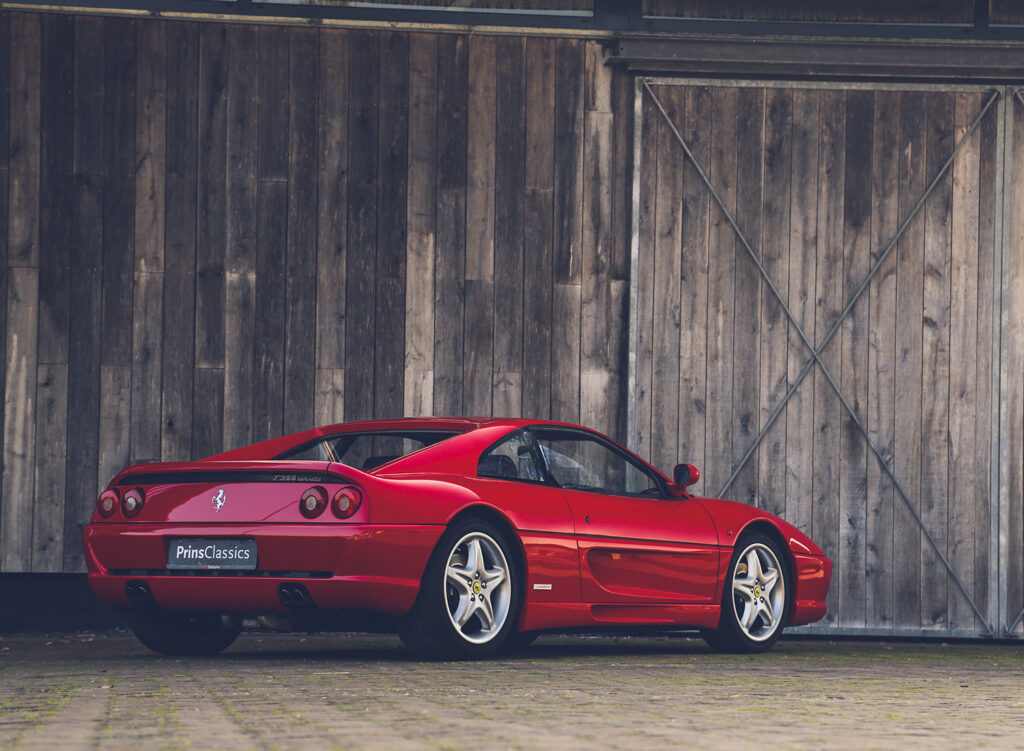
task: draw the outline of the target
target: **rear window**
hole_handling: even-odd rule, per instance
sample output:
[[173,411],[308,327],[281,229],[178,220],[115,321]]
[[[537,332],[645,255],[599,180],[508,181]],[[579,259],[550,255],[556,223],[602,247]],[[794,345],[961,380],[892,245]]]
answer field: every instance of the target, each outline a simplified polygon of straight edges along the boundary
[[400,457],[457,435],[458,431],[439,431],[409,430],[405,431],[379,431],[348,433],[324,437],[283,454],[277,459],[339,462],[358,469],[369,471]]

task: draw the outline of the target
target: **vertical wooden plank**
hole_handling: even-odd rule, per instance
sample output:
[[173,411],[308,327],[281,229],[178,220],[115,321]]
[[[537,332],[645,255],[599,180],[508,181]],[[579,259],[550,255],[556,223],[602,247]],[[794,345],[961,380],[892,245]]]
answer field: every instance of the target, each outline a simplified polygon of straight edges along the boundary
[[[733,346],[732,447],[730,469],[737,464],[756,438],[759,428],[759,379],[761,350],[760,309],[763,281],[752,259],[737,239],[734,287],[735,300]],[[765,94],[762,88],[744,88],[739,91],[737,107],[737,132],[743,136],[737,138],[736,219],[747,241],[760,258],[761,250]],[[757,485],[759,452],[753,455],[739,473],[730,492],[730,497],[752,504],[761,505]]]
[[196,367],[194,375],[193,429],[192,442],[193,460],[217,454],[224,450],[223,439],[224,369],[212,367]]
[[583,147],[582,140],[584,103],[583,99],[584,45],[578,40],[560,39],[556,44],[555,79],[555,152],[556,156],[554,182],[555,218],[555,282],[562,284],[579,284],[580,278],[582,235],[582,191]]
[[164,272],[166,136],[166,89],[167,55],[166,24],[162,21],[145,21],[138,25],[138,49],[143,50],[137,60],[136,145],[135,208],[135,272]]
[[60,573],[63,567],[64,551],[64,526],[66,459],[68,368],[66,363],[49,364],[40,363],[37,370],[36,395],[37,400],[34,492],[33,515],[31,522],[31,572],[36,573]]
[[434,314],[434,275],[435,257],[437,140],[438,36],[417,34],[410,37],[409,57],[410,62],[409,101],[407,240],[406,255],[404,413],[409,416],[431,415],[433,410]]
[[[789,244],[793,170],[792,154],[793,90],[773,88],[766,91],[765,111],[763,217],[761,256],[766,271],[788,305],[790,265]],[[759,398],[760,410],[758,430],[763,429],[770,415],[788,392],[787,353],[788,320],[777,298],[765,289],[761,297],[760,324],[761,348],[759,382]],[[787,442],[786,421],[784,413],[770,429],[758,451],[758,484],[761,508],[786,518],[786,476]]]
[[31,557],[35,462],[38,310],[38,269],[29,265],[8,268],[6,357],[4,427],[2,491],[3,509],[0,515],[0,570],[7,572],[28,572],[31,568]]
[[316,328],[309,323],[315,319],[317,246],[318,124],[317,102],[319,59],[319,34],[313,29],[294,29],[290,33],[289,133],[287,243],[287,291],[284,402],[284,430],[288,433],[312,427],[314,409]]
[[[947,532],[949,456],[950,344],[950,285],[952,186],[952,173],[948,170],[933,191],[924,207],[925,237],[923,289],[921,471],[921,513],[925,527],[945,555]],[[954,95],[943,92],[932,92],[927,95],[927,138],[926,177],[930,181],[953,150]],[[922,588],[921,597],[922,628],[947,626],[948,576],[934,548],[925,541],[921,551]]]
[[94,497],[98,495],[112,477],[129,464],[131,377],[131,366],[102,364],[101,369],[100,384],[101,398],[99,428],[99,487],[94,489]]
[[40,91],[40,155],[39,234],[39,333],[38,356],[41,363],[67,363],[68,354],[70,277],[65,255],[71,236],[72,169],[73,159],[72,119],[66,114],[73,110],[73,20],[68,16],[42,15]]
[[[865,438],[848,414],[842,414],[839,489],[839,547],[841,564],[839,568],[839,621],[843,626],[862,627],[867,626],[865,581],[867,462],[878,460],[868,456]],[[843,249],[843,301],[849,299],[866,277],[870,269],[872,202],[872,131],[874,120],[874,99],[871,91],[851,91],[847,93],[846,118]],[[867,425],[868,412],[869,310],[869,299],[862,297],[844,321],[840,331],[841,365],[840,383],[844,396],[856,412],[861,424]]]
[[288,122],[289,100],[287,95],[290,74],[289,31],[284,27],[262,26],[259,31],[259,124],[257,136],[258,142],[258,174],[261,179],[274,180],[286,180],[288,172],[289,141]]
[[[868,428],[871,439],[891,467],[895,450],[895,350],[897,250],[893,250],[872,279],[868,294]],[[894,622],[894,504],[900,503],[888,478],[875,457],[867,461],[867,501],[865,575],[866,597],[866,622],[881,628],[891,627]],[[872,139],[871,216],[871,262],[872,266],[894,237],[899,225],[900,93],[891,91],[874,92],[874,115]]]
[[348,129],[351,134],[348,157],[350,189],[348,193],[346,284],[346,355],[345,367],[346,419],[365,419],[374,416],[374,360],[368,354],[375,351],[375,320],[377,283],[376,264],[378,251],[377,226],[379,131],[377,106],[380,71],[380,40],[377,32],[362,32],[349,36],[349,89],[350,97]]
[[74,33],[73,176],[72,233],[68,256],[70,275],[75,283],[70,286],[70,309],[75,312],[69,322],[68,391],[66,453],[66,500],[64,520],[64,572],[84,571],[84,561],[81,551],[81,532],[95,505],[99,460],[98,451],[101,330],[100,326],[102,233],[102,184],[103,158],[102,105],[104,96],[103,19],[78,16]]
[[[466,301],[464,359],[462,377],[464,386],[463,409],[468,414],[492,414],[494,390],[495,298],[494,290],[496,239],[496,192],[507,190],[507,185],[497,186],[498,170],[506,168],[509,159],[497,159],[497,136],[507,128],[496,113],[499,104],[498,41],[496,37],[474,37],[468,41],[468,109],[467,140],[465,288]],[[502,58],[501,75],[502,101],[507,104],[507,80],[512,73],[506,71]],[[502,192],[500,205],[509,199]]]
[[493,387],[493,408],[496,414],[519,415],[521,411],[521,376],[523,345],[523,261],[525,158],[525,40],[517,37],[503,37],[498,41],[497,54],[502,61],[497,78],[495,152],[495,194],[501,197],[495,208],[494,266]]
[[[921,496],[922,326],[925,224],[922,214],[915,218],[902,237],[897,247],[898,257],[896,312],[895,451],[894,473],[915,510],[920,512]],[[897,497],[894,518],[894,564],[895,586],[895,626],[918,628],[921,624],[921,532],[918,523]],[[906,92],[901,96],[899,203],[902,220],[926,188],[925,99],[920,92]]]
[[[818,148],[819,96],[818,91],[797,89],[793,91],[792,165],[789,248],[789,306],[797,323],[804,332],[813,332],[815,328],[816,251],[818,242],[817,211],[819,153]],[[814,425],[813,413],[815,382],[813,375],[807,375],[786,406],[786,520],[807,533],[812,532],[812,472]],[[794,383],[810,354],[792,327],[788,329],[788,382]]]
[[374,414],[383,417],[401,417],[404,409],[405,305],[407,225],[409,94],[409,36],[405,33],[392,33],[381,37],[380,97],[379,102],[379,137],[377,236],[377,282],[380,288],[376,300],[375,323]]
[[253,439],[258,441],[278,436],[283,432],[283,414],[286,296],[285,251],[287,240],[287,183],[277,180],[261,180],[258,189],[258,222],[256,252],[256,298],[259,302],[254,311],[255,329],[253,396]]
[[[0,54],[0,145],[6,144],[8,148],[0,148],[0,332],[6,343],[6,303],[9,226],[8,203],[10,143],[9,115],[11,100],[11,54]],[[0,40],[9,50],[11,46],[11,14],[0,14]],[[6,346],[0,348],[0,379],[6,376]],[[4,403],[0,399],[0,426],[4,420]],[[3,433],[0,429],[0,462],[3,455]],[[3,512],[2,498],[0,498],[0,517]],[[1,381],[0,388],[4,388]]]
[[[662,126],[661,116],[647,91],[641,89],[641,129],[638,222],[638,252],[635,275],[637,331],[634,397],[635,402],[633,423],[630,428],[635,444],[629,447],[641,456],[651,456],[651,433],[652,423],[651,396],[653,384],[653,307],[654,259],[650,249],[654,248],[656,234],[657,191],[659,162],[656,135]],[[703,446],[703,433],[700,440]]]
[[492,281],[494,270],[495,189],[496,82],[497,78],[496,63],[497,37],[473,35],[468,41],[468,117],[466,153],[467,165],[466,226],[466,279]]
[[73,110],[73,19],[67,16],[44,15],[41,22],[39,255],[37,374],[35,380],[36,402],[34,499],[32,505],[30,570],[34,572],[61,572],[63,565],[66,455],[65,448],[67,429],[70,271],[66,256],[71,239],[73,146],[72,120],[67,113]]
[[163,319],[163,291],[164,275],[160,272],[135,272],[134,277],[134,307],[132,327],[133,353],[131,368],[131,384],[130,455],[132,462],[159,461],[161,450],[160,428],[162,359],[163,351],[162,331]]
[[316,363],[318,368],[339,369],[344,365],[346,230],[348,130],[348,37],[345,31],[322,29],[320,33],[320,68],[318,76],[319,157],[317,267]]
[[[732,472],[732,404],[733,396],[734,276],[738,258],[736,233],[718,206],[712,206],[710,218],[707,365],[707,420],[705,489],[710,493],[717,493]],[[737,187],[737,119],[738,91],[734,88],[715,88],[712,92],[712,138],[710,179],[729,212],[735,214]],[[735,485],[725,496],[734,497]]]
[[467,172],[467,91],[468,71],[467,37],[459,35],[441,35],[438,41],[438,96],[436,262],[434,292],[435,300],[434,337],[434,381],[433,404],[435,414],[463,414],[464,311],[466,248]]
[[554,319],[561,323],[553,341],[551,414],[553,418],[573,422],[579,421],[580,380],[581,291],[578,287],[581,281],[583,160],[584,100],[583,87],[585,45],[579,40],[557,40],[555,55],[555,85],[554,242]]
[[253,390],[256,230],[258,218],[257,141],[252,132],[259,119],[258,84],[261,67],[252,65],[251,52],[258,49],[258,32],[254,27],[230,26],[227,30],[226,139],[227,161],[226,171],[225,324],[224,379],[224,446],[228,449],[246,445],[253,441]]
[[40,79],[41,71],[40,48],[41,43],[40,14],[19,13],[10,15],[10,50],[18,50],[17,54],[8,54],[10,62],[10,89],[8,169],[8,209],[7,262],[8,266],[37,267],[39,262],[39,211],[41,127]]
[[[1009,215],[1004,215],[1003,221],[1011,223],[1004,232],[1008,241],[1004,251],[1004,272],[1007,276],[1003,304],[1008,312],[1005,319],[1009,324],[1001,334],[1003,342],[1003,373],[1008,375],[1006,386],[1006,409],[1002,417],[1008,428],[1003,432],[1009,446],[1006,495],[1008,507],[1005,511],[1006,525],[999,533],[1005,537],[1005,599],[1006,609],[1003,614],[1007,628],[1024,606],[1024,495],[1024,466],[1021,448],[1024,442],[1024,386],[1024,253],[1024,191],[1015,184],[1011,197]],[[1003,176],[1006,185],[1024,174],[1024,107],[1017,98],[1007,104],[1013,108],[1012,129],[1007,135],[1012,161],[1009,174]],[[1024,629],[1024,623],[1018,623],[1015,634]]]
[[315,423],[320,426],[332,425],[342,422],[344,418],[344,372],[339,369],[317,369],[316,374],[316,408],[314,414]]
[[166,28],[164,22],[148,21],[138,25],[138,45],[144,52],[137,60],[138,94],[136,112],[135,245],[131,401],[131,461],[159,460],[161,454],[160,413],[161,409],[162,341],[166,143],[166,85],[167,65]]
[[103,332],[103,363],[129,367],[132,357],[132,288],[134,241],[134,206],[136,86],[136,39],[135,20],[111,19],[104,23],[105,70],[104,95],[103,280],[102,328]]
[[[613,295],[613,171],[614,165],[612,68],[605,64],[603,46],[593,41],[585,43],[584,95],[584,167],[582,211],[583,219],[581,278],[581,330],[580,421],[607,434],[614,434],[617,420],[618,381],[617,374],[619,368],[616,329],[620,324]],[[671,384],[672,402],[678,403],[677,377]],[[672,424],[668,430],[674,447],[676,439],[676,424]]]
[[994,106],[979,125],[978,243],[977,266],[978,271],[977,342],[978,351],[976,377],[977,399],[978,408],[974,415],[975,439],[975,464],[978,474],[977,482],[974,563],[974,579],[976,602],[983,613],[992,613],[990,592],[991,578],[997,574],[991,568],[990,554],[992,546],[997,543],[991,536],[992,509],[991,464],[993,453],[991,408],[986,408],[992,401],[992,372],[996,330],[993,324],[994,304],[994,267],[997,244],[995,229],[996,209],[1002,187],[996,183],[997,161],[1001,158],[998,144],[999,108]]
[[[657,196],[655,242],[651,251],[654,257],[653,278],[653,309],[651,342],[653,366],[650,396],[651,412],[651,442],[649,458],[656,466],[669,471],[678,461],[679,390],[680,368],[680,298],[682,243],[682,179],[685,156],[668,123],[663,116],[651,136],[657,138],[658,168],[656,188]],[[689,124],[684,122],[684,93],[680,87],[670,85],[657,88],[658,97],[675,128],[685,130]]]
[[612,82],[612,113],[611,236],[610,303],[608,318],[611,326],[608,349],[614,365],[610,387],[614,409],[613,422],[609,427],[609,436],[623,444],[628,441],[629,428],[627,422],[629,378],[629,357],[630,335],[629,308],[630,283],[629,276],[632,240],[633,140],[635,113],[633,100],[634,88],[634,76],[614,67],[611,72]]
[[[813,341],[820,342],[843,308],[843,190],[845,175],[845,92],[821,92],[820,99],[818,204],[817,209],[818,241],[816,267],[816,309]],[[813,529],[812,537],[833,560],[839,559],[839,506],[841,446],[841,425],[846,416],[836,395],[819,367],[814,371],[814,457],[812,477]],[[839,340],[834,338],[822,354],[822,361],[834,378],[841,377],[841,349]],[[827,599],[829,610],[824,619],[827,624],[838,619],[839,588],[831,587]]]
[[[679,462],[694,463],[702,472],[706,471],[705,462],[707,346],[708,326],[709,219],[711,208],[711,196],[695,165],[687,160],[683,164],[682,187],[682,228],[680,302],[681,337],[679,347],[680,366],[677,458]],[[701,169],[706,170],[711,163],[711,95],[708,87],[694,86],[687,88],[685,95],[685,113],[682,134]],[[703,485],[699,484],[694,488],[696,492],[702,492]]]
[[[951,211],[949,357],[949,442],[948,487],[949,519],[947,543],[949,561],[970,592],[975,595],[975,547],[979,524],[988,525],[988,516],[980,517],[982,477],[977,466],[975,416],[978,411],[988,411],[987,404],[978,402],[978,366],[985,357],[979,349],[979,228],[980,131],[975,131],[963,145],[952,167]],[[981,93],[960,92],[955,95],[953,140],[958,143],[965,137],[967,128],[982,106]],[[955,586],[948,586],[947,625],[950,629],[972,629],[977,627],[974,614],[966,600]],[[972,492],[959,492],[970,487]]]
[[[195,317],[195,368],[222,368],[224,361],[224,294],[225,290],[224,259],[226,236],[227,109],[226,100],[228,69],[225,25],[205,24],[200,27],[198,150],[199,154]],[[194,398],[199,397],[201,392],[195,391]]]
[[197,25],[184,23],[174,23],[167,26],[168,56],[166,87],[166,115],[168,123],[176,124],[166,132],[166,225],[164,275],[164,299],[175,303],[165,306],[163,321],[162,435],[161,457],[164,461],[185,460],[191,456],[195,307],[196,220],[198,143],[197,138],[197,104],[199,43]]
[[554,118],[554,76],[555,42],[549,39],[529,38],[526,43],[526,125],[523,259],[524,267],[523,294],[523,311],[524,323],[522,377],[522,414],[527,417],[546,418],[551,411],[551,371],[553,243]]

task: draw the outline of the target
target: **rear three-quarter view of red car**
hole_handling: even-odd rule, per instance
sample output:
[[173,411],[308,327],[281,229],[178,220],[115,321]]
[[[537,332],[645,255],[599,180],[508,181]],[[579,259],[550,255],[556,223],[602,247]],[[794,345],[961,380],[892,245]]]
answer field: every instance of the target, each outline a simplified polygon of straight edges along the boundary
[[406,646],[423,657],[477,658],[524,645],[543,631],[649,627],[698,629],[712,647],[727,651],[763,652],[775,643],[786,626],[810,623],[824,616],[832,563],[806,535],[777,517],[750,505],[691,496],[685,489],[697,480],[696,468],[679,464],[671,480],[619,445],[592,430],[562,423],[496,418],[414,418],[350,423],[308,430],[192,462],[132,465],[118,474],[101,496],[83,538],[90,585],[100,599],[131,612],[133,631],[146,646],[165,654],[209,654],[230,646],[248,619],[276,629],[397,630]]

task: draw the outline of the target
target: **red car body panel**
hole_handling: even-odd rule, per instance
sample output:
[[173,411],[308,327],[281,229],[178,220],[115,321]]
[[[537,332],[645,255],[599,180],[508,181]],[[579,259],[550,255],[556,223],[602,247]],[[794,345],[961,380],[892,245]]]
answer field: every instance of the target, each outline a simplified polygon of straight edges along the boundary
[[[808,623],[823,617],[832,563],[805,534],[773,515],[742,503],[690,497],[658,473],[672,492],[668,498],[623,497],[563,489],[554,485],[477,477],[480,455],[504,436],[520,428],[564,423],[488,418],[419,418],[399,420],[377,420],[318,428],[248,446],[195,462],[136,465],[122,470],[107,487],[121,494],[138,487],[146,501],[136,516],[127,519],[120,508],[107,519],[96,512],[83,534],[91,588],[101,599],[125,609],[138,606],[126,593],[127,582],[146,582],[160,608],[261,614],[289,611],[279,598],[278,586],[284,582],[303,583],[319,609],[366,610],[400,617],[412,607],[430,556],[449,522],[464,511],[486,514],[508,527],[521,555],[525,573],[520,629],[531,630],[618,625],[673,625],[714,628],[718,623],[723,584],[736,539],[753,526],[778,538],[794,576],[789,625]],[[355,432],[392,430],[454,431],[458,434],[365,472],[339,463],[284,460],[274,458],[322,437]],[[258,566],[254,571],[179,571],[168,568],[168,545],[175,538],[255,540]],[[299,499],[313,485],[324,490],[328,499],[346,485],[360,488],[364,501],[352,517],[340,520],[328,510],[312,520],[301,514]]]

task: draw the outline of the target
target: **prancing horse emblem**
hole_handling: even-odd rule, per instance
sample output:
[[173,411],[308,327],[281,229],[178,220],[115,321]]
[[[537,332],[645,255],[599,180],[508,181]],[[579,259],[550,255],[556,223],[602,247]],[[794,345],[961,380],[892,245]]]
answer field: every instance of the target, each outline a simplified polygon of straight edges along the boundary
[[219,512],[219,511],[226,501],[226,497],[223,489],[220,489],[216,495],[211,499],[215,509],[215,512]]

